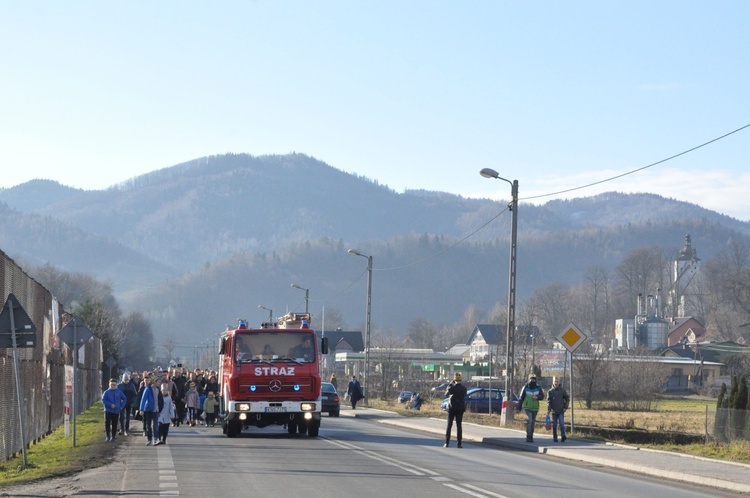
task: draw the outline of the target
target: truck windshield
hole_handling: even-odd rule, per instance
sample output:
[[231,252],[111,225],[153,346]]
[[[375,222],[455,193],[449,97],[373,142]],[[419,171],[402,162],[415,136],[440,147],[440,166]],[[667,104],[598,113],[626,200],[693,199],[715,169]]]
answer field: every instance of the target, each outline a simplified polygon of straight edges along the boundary
[[237,333],[235,340],[235,356],[238,361],[250,362],[292,361],[298,363],[316,362],[316,352],[314,336],[311,332],[272,332],[254,331],[245,333]]

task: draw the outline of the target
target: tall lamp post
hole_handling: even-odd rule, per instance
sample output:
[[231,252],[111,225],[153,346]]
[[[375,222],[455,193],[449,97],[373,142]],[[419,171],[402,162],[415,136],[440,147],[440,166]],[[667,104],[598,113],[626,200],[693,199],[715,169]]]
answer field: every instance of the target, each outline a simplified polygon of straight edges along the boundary
[[364,392],[365,402],[369,407],[370,353],[371,312],[372,280],[372,269],[373,257],[371,256],[365,255],[354,249],[351,249],[347,252],[352,255],[363,257],[367,259],[367,269],[368,273],[367,288],[366,314],[365,337],[365,355],[364,378]]
[[516,279],[517,220],[518,196],[518,180],[511,181],[501,177],[494,169],[485,168],[480,171],[480,175],[486,178],[492,178],[505,181],[512,186],[512,199],[509,205],[512,215],[510,249],[509,282],[507,315],[506,348],[506,380],[505,401],[506,409],[502,411],[500,422],[502,426],[514,420],[513,387],[514,375],[514,351],[515,317]]
[[263,309],[269,312],[269,323],[273,323],[273,313],[272,309],[266,307],[262,305],[259,305],[258,307],[259,309]]
[[309,289],[305,288],[302,287],[296,284],[292,284],[291,287],[294,288],[305,291],[305,312],[307,315],[309,308]]

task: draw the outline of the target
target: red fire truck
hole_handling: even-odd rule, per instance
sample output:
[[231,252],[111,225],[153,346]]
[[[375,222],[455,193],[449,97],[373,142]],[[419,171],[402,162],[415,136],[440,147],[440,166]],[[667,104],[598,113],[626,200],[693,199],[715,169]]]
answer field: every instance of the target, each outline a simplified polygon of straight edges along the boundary
[[220,340],[220,363],[219,378],[221,393],[220,403],[223,420],[223,432],[229,437],[235,437],[245,428],[252,426],[261,428],[272,424],[285,426],[290,434],[306,434],[317,438],[320,426],[322,401],[318,354],[327,354],[327,339],[322,339],[319,345],[315,332],[309,327],[310,315],[306,313],[289,313],[274,323],[264,323],[257,329],[248,328],[245,320],[240,320],[237,328],[224,331]]

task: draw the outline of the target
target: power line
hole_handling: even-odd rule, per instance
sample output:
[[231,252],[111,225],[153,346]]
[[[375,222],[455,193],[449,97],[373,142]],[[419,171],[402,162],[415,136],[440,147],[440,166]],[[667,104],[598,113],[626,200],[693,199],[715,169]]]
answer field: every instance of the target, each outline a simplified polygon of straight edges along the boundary
[[[554,192],[521,198],[518,200],[526,200],[552,196],[583,189],[611,181],[645,170],[695,151],[732,135],[750,127],[750,123],[689,149],[639,168],[611,177],[598,181],[572,188]],[[490,219],[488,221],[453,244],[431,255],[416,261],[411,262],[401,266],[385,268],[372,268],[373,271],[393,271],[411,267],[423,263],[436,257],[454,248],[489,225],[493,221],[499,217],[510,208],[506,208]],[[361,273],[354,281],[341,291],[332,297],[337,297],[353,286],[365,273]]]
[[642,167],[605,179],[584,185],[560,191],[522,198],[519,200],[528,200],[557,195],[583,189],[604,183],[630,175],[658,165],[687,154],[718,141],[738,132],[750,127],[750,123],[730,132],[699,145],[679,153],[658,161]]

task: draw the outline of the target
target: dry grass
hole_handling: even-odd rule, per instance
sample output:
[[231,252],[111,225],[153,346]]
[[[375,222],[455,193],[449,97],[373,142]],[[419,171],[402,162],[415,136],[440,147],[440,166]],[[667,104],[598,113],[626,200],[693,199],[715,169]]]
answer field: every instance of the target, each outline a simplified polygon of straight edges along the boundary
[[679,432],[689,434],[706,434],[707,421],[712,424],[716,401],[697,399],[664,399],[657,402],[653,411],[625,411],[613,409],[605,403],[596,403],[588,410],[583,403],[575,403],[572,412],[567,413],[567,421],[570,422],[572,416],[575,425],[625,429],[636,429],[661,432]]

